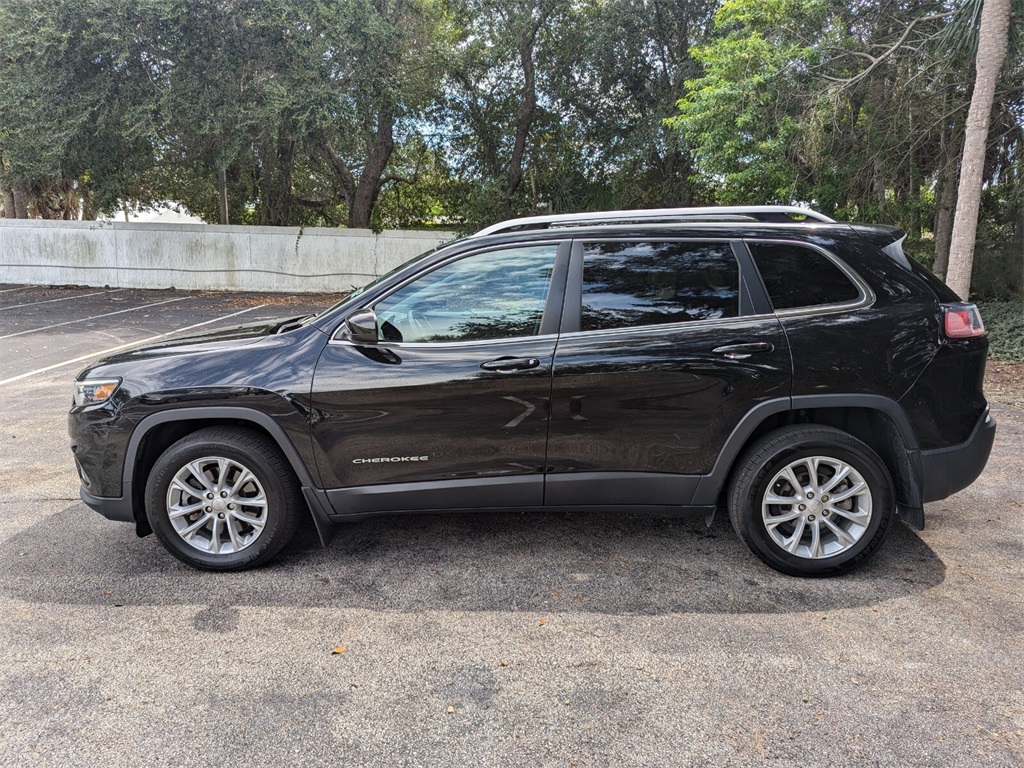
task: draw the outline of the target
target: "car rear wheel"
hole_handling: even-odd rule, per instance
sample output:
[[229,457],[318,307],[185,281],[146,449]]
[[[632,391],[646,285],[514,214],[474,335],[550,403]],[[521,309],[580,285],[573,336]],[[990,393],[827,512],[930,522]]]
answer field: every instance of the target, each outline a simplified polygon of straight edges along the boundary
[[738,463],[729,490],[729,514],[735,530],[752,551],[767,564],[784,573],[801,576],[824,576],[842,573],[860,565],[881,546],[894,514],[894,491],[888,469],[868,445],[846,433],[830,427],[800,426],[779,429],[764,436],[750,447]]
[[276,446],[255,431],[229,427],[211,427],[191,434],[174,443],[158,458],[148,478],[146,492],[146,511],[151,527],[161,542],[175,557],[197,568],[227,571],[259,566],[274,557],[292,537],[297,525],[301,501],[298,485],[290,467]]

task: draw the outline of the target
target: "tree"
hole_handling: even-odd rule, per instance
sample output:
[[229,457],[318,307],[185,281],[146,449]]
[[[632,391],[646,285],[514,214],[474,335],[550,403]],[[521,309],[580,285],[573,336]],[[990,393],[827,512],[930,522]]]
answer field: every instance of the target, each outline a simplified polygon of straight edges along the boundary
[[[891,54],[871,55],[864,50],[890,50],[890,37],[906,38],[906,23],[893,13],[893,3],[885,1],[852,5],[822,0],[728,0],[715,16],[717,36],[693,52],[704,68],[701,76],[688,83],[688,94],[679,102],[679,115],[670,122],[690,140],[701,173],[720,202],[810,201],[828,212],[876,219],[889,206],[888,191],[908,205],[927,173],[942,121],[934,119],[943,76],[927,61],[893,58]],[[928,19],[934,29],[937,14],[912,20],[911,25]]]
[[455,0],[450,4],[459,30],[453,60],[444,83],[443,99],[433,116],[440,126],[440,142],[458,180],[449,194],[471,221],[489,221],[527,212],[535,196],[523,190],[536,187],[534,154],[541,143],[539,125],[552,126],[551,115],[543,97],[547,92],[549,70],[541,64],[556,42],[569,10],[569,0],[527,0],[521,3],[508,3],[495,0]]
[[255,2],[217,2],[196,4],[190,0],[147,2],[138,10],[136,32],[140,42],[140,58],[152,84],[147,101],[151,108],[147,129],[152,138],[155,169],[149,176],[153,196],[177,200],[208,219],[222,223],[247,221],[267,225],[291,224],[296,206],[292,192],[297,134],[295,116],[299,109],[300,71],[284,19],[285,5],[274,0]]
[[1011,10],[1011,0],[984,0],[979,25],[974,85],[967,121],[957,203],[951,239],[947,282],[956,293],[966,300],[969,294],[986,153],[993,102],[998,78],[1006,58]]
[[369,227],[377,198],[389,180],[388,167],[395,145],[416,133],[414,125],[432,98],[443,70],[448,17],[433,0],[224,0],[198,4],[189,0],[94,0],[88,3],[46,0],[31,4],[5,4],[0,9],[0,103],[0,187],[11,190],[16,201],[31,198],[43,206],[44,192],[59,188],[93,195],[97,209],[110,211],[126,199],[144,203],[177,199],[210,220],[269,224],[338,223],[343,208],[350,226]]
[[668,207],[692,204],[704,195],[703,186],[695,182],[693,160],[687,143],[679,132],[664,124],[689,81],[701,71],[691,54],[692,48],[707,39],[717,3],[710,0],[594,0],[575,5],[549,61],[544,62],[552,77],[547,93],[564,129],[554,135],[561,149],[560,162],[547,164],[556,174],[539,174],[556,210],[644,207]]
[[397,142],[416,136],[415,125],[436,94],[449,46],[448,14],[433,0],[348,0],[342,3],[313,2],[296,6],[300,12],[293,25],[303,37],[307,81],[301,93],[309,100],[303,120],[304,138],[313,159],[328,173],[335,191],[345,202],[350,227],[370,227],[378,198],[386,184],[400,180],[387,172]]
[[41,0],[35,3],[0,3],[0,145],[0,186],[11,191],[17,216],[77,217],[79,202],[88,210],[114,207],[119,198],[130,197],[149,161],[148,138],[136,130],[136,104],[146,86],[145,75],[139,66],[132,32],[137,4],[131,0],[109,0],[87,7],[69,0]]
[[[830,0],[726,0],[716,15],[716,36],[693,53],[705,68],[691,83],[672,124],[686,136],[694,152],[698,171],[720,202],[807,202],[833,215],[894,223],[909,231],[908,251],[923,260],[934,254],[936,271],[943,272],[949,251],[969,93],[963,74],[971,59],[965,47],[950,39],[950,31],[959,28],[977,36],[977,16],[965,5],[953,10],[948,3],[877,0],[853,4]],[[1019,210],[1024,99],[1019,61],[996,82],[993,121],[1000,128],[982,145],[981,180],[992,188],[983,237],[1005,243],[1021,223],[1007,212]],[[1005,219],[1011,222],[1008,229],[994,224]]]

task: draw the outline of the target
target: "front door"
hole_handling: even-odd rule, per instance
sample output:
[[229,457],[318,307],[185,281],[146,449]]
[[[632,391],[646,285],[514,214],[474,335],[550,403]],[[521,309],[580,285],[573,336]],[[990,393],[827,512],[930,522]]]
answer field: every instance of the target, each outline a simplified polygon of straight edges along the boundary
[[371,511],[540,505],[543,500],[543,478],[552,364],[570,246],[549,242],[486,250],[448,260],[381,297],[371,306],[378,318],[378,342],[360,345],[334,336],[319,360],[313,380],[313,443],[323,483],[338,514],[358,514]]

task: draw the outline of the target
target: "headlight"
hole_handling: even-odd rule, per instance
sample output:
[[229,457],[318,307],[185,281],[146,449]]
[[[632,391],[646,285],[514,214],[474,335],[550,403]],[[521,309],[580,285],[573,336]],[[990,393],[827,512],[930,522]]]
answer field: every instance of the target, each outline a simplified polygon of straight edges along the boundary
[[74,402],[76,406],[87,406],[104,402],[112,396],[121,383],[121,379],[88,379],[75,382]]

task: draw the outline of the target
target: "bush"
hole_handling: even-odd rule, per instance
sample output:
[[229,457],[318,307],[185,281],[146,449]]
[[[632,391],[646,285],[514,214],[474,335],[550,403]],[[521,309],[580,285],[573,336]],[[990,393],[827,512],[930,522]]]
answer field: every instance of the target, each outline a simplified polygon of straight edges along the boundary
[[1024,362],[1024,299],[1013,299],[1002,301],[990,301],[978,303],[987,330],[990,344],[989,356],[1012,362]]

